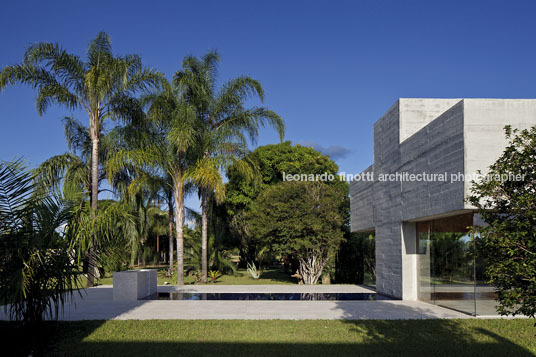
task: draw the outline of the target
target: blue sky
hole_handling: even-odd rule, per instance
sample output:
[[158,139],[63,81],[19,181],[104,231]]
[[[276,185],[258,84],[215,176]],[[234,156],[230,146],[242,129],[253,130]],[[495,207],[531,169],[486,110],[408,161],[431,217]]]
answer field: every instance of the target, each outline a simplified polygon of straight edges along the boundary
[[[372,124],[400,97],[468,97],[533,98],[536,90],[535,2],[529,1],[280,1],[108,1],[83,2],[61,1],[10,2],[2,5],[0,68],[20,61],[28,43],[44,41],[57,42],[70,51],[83,56],[88,43],[101,29],[110,35],[115,52],[119,54],[136,53],[141,55],[144,63],[163,72],[169,77],[179,68],[182,58],[188,54],[201,55],[208,50],[217,49],[221,53],[220,77],[222,81],[241,74],[253,76],[262,83],[266,92],[265,105],[279,113],[287,123],[287,140],[314,146],[334,154],[341,171],[358,173],[372,162]],[[70,113],[54,106],[42,118],[37,115],[34,103],[35,93],[30,87],[13,87],[0,93],[0,159],[7,160],[23,155],[32,166],[49,157],[66,151],[61,118]],[[276,142],[278,137],[267,128],[259,139],[258,145]],[[86,124],[87,118],[77,113],[78,119]]]

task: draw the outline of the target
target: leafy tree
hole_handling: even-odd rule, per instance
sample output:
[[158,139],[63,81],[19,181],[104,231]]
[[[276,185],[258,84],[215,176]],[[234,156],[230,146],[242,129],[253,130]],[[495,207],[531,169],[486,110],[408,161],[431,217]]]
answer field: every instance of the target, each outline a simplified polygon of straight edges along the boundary
[[[521,314],[535,318],[536,311],[536,150],[536,127],[524,130],[516,130],[506,127],[505,132],[509,143],[501,156],[489,169],[488,176],[473,185],[470,200],[488,225],[474,228],[478,250],[487,258],[488,264],[486,271],[490,283],[494,284],[498,293],[499,314]],[[517,175],[524,175],[523,180],[501,180],[500,174],[511,178]]]
[[[226,194],[225,205],[229,219],[229,224],[234,234],[238,238],[241,254],[241,262],[244,266],[248,263],[259,263],[256,258],[260,249],[258,241],[253,237],[249,228],[248,216],[252,205],[258,195],[269,187],[283,181],[283,174],[321,174],[325,173],[332,174],[337,178],[338,166],[328,157],[311,148],[293,144],[289,141],[278,144],[261,146],[250,153],[240,162],[241,166],[235,164],[230,166],[227,171],[229,181],[226,185]],[[347,224],[349,213],[349,200],[346,196],[341,201],[340,211],[343,215],[343,226]],[[253,167],[257,175],[252,179],[246,175],[241,167],[246,165]],[[337,179],[325,184],[339,186],[344,190],[348,190],[348,184]]]
[[262,86],[258,81],[246,76],[241,76],[230,80],[218,89],[216,81],[219,56],[216,52],[210,52],[199,59],[193,56],[187,56],[183,61],[181,70],[177,71],[174,77],[174,83],[180,86],[186,102],[195,108],[197,119],[199,124],[196,146],[198,157],[196,162],[190,170],[188,176],[197,187],[201,201],[202,219],[202,262],[201,281],[206,282],[208,270],[207,252],[208,236],[208,223],[209,199],[212,197],[219,201],[224,199],[224,187],[221,173],[234,159],[242,157],[247,150],[247,138],[253,141],[258,137],[259,129],[267,125],[275,127],[282,139],[284,132],[284,124],[281,118],[274,112],[263,107],[246,108],[245,103],[253,96],[263,101],[264,93]]
[[24,167],[21,161],[0,162],[0,300],[5,304],[4,308],[10,312],[11,318],[28,322],[39,321],[47,317],[58,319],[58,313],[63,304],[72,297],[73,290],[79,286],[78,276],[79,272],[72,256],[70,246],[76,234],[75,227],[68,224],[72,218],[72,207],[57,193],[43,195],[41,190],[35,190],[34,175]]
[[[87,112],[92,146],[91,155],[91,192],[90,196],[91,216],[95,218],[98,199],[99,165],[99,143],[104,122],[108,119],[136,119],[140,110],[132,96],[141,91],[145,91],[159,84],[161,76],[155,72],[142,66],[140,57],[135,55],[113,56],[110,38],[102,31],[89,45],[86,62],[75,55],[68,53],[57,44],[49,43],[39,43],[30,46],[24,55],[22,63],[5,67],[0,72],[0,91],[11,84],[27,84],[37,89],[36,106],[40,116],[46,111],[49,105],[55,103],[72,110],[81,108]],[[88,274],[88,286],[93,286],[96,263],[96,255],[92,246],[96,245],[94,236],[90,250],[90,266]]]
[[344,220],[339,211],[340,203],[344,198],[346,193],[338,187],[319,182],[290,182],[286,181],[272,186],[261,192],[252,207],[250,219],[250,225],[253,234],[258,237],[265,246],[269,246],[275,253],[285,256],[294,255],[299,263],[298,273],[305,284],[315,284],[327,263],[332,259],[343,238],[341,227]]
[[227,171],[227,175],[229,179],[226,189],[226,206],[232,216],[240,210],[248,207],[256,198],[259,193],[267,187],[283,181],[283,174],[321,174],[326,173],[336,175],[338,171],[338,165],[328,157],[309,147],[305,147],[300,145],[292,145],[290,140],[279,144],[267,145],[259,147],[249,154],[245,159],[255,167],[260,177],[255,180],[249,180],[237,164],[230,166]]

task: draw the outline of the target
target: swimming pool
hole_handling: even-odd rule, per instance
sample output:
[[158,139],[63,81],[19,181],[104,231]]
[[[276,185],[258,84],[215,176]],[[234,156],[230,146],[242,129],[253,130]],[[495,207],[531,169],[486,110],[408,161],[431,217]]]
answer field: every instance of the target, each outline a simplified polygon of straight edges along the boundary
[[380,294],[372,293],[193,293],[171,292],[160,292],[155,295],[148,298],[150,300],[281,300],[312,301],[337,301],[360,300],[391,300],[391,298]]

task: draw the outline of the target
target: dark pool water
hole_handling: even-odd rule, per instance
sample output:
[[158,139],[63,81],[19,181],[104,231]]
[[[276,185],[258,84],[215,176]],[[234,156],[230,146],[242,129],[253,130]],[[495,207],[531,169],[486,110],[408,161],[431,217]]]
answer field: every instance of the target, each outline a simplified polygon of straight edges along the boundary
[[392,300],[389,297],[374,293],[180,293],[176,292],[166,293],[161,292],[154,296],[150,297],[151,300],[237,300],[296,300],[319,301],[361,300]]

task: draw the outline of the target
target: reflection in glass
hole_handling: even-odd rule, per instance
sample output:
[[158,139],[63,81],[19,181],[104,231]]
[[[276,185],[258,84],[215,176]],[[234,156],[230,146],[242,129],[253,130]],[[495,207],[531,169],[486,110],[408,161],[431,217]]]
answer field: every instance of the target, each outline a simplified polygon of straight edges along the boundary
[[419,256],[419,276],[420,284],[419,295],[419,299],[423,301],[432,302],[433,292],[434,294],[433,288],[431,271],[432,261],[431,263],[430,240],[430,233],[427,228],[426,231],[418,232]]
[[496,297],[493,287],[487,284],[484,274],[486,265],[486,261],[484,257],[478,255],[473,241],[467,231],[467,227],[472,225],[472,213],[458,216],[417,223],[417,236],[419,247],[419,299],[425,301],[473,315],[495,315]]

